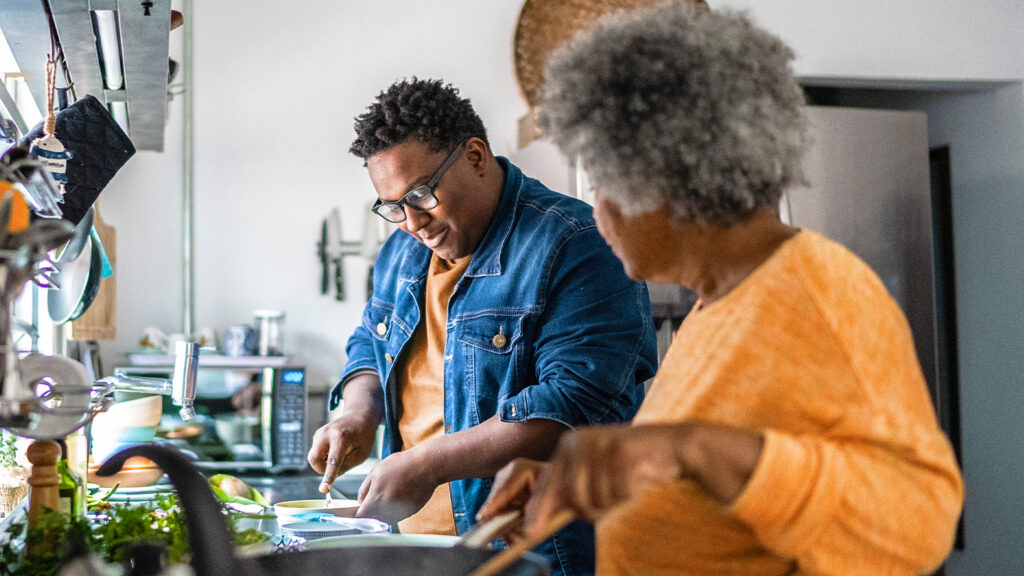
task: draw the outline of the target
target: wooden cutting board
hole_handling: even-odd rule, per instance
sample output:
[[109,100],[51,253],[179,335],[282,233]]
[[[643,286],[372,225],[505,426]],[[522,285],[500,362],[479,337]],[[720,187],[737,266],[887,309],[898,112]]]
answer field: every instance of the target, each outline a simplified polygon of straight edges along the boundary
[[80,317],[69,323],[68,339],[77,341],[92,340],[112,340],[116,338],[116,229],[104,222],[100,215],[98,204],[94,206],[94,226],[115,274],[101,280],[95,299],[86,311]]

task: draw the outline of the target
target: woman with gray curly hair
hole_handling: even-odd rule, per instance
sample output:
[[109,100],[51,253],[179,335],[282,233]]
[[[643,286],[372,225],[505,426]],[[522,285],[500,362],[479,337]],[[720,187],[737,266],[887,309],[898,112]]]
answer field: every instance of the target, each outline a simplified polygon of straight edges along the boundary
[[784,188],[802,181],[801,156],[807,145],[801,91],[790,68],[791,49],[740,13],[700,11],[687,2],[673,2],[612,17],[559,49],[549,60],[541,125],[565,154],[581,158],[595,189],[595,216],[600,231],[633,278],[681,284],[694,290],[700,299],[683,323],[632,426],[593,428],[566,434],[548,464],[518,460],[500,472],[482,518],[525,505],[527,533],[536,533],[565,509],[596,523],[598,574],[920,574],[936,569],[950,551],[963,498],[962,481],[951,447],[937,423],[906,319],[873,270],[845,248],[811,231],[790,227],[779,218],[777,207]]

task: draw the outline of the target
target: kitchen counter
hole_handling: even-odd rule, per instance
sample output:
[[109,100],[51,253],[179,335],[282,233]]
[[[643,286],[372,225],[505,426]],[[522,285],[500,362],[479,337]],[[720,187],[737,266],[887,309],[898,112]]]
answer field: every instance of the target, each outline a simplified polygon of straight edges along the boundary
[[[309,499],[322,497],[318,489],[322,476],[311,473],[307,473],[288,475],[265,475],[261,476],[239,475],[238,477],[254,488],[258,490],[272,503],[291,500]],[[359,475],[346,475],[337,479],[334,484],[335,490],[334,496],[338,497],[338,491],[345,498],[355,499],[359,488],[365,476]]]
[[[308,472],[272,475],[234,474],[239,478],[258,490],[272,503],[284,501],[317,498],[321,496],[318,489],[322,477],[310,471]],[[150,499],[159,492],[165,492],[174,489],[165,476],[161,481],[151,486],[135,488],[121,488],[110,498],[111,502],[137,501]],[[335,491],[332,496],[355,499],[366,473],[358,473],[363,465],[354,470],[338,478],[334,484]],[[214,473],[203,473],[209,476]]]

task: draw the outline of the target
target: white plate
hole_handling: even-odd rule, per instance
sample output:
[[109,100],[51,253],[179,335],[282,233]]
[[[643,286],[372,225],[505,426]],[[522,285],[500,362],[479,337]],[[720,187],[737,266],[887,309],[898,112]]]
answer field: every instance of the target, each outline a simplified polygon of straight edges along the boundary
[[459,542],[459,537],[455,536],[424,534],[363,534],[357,535],[326,537],[307,542],[306,549],[349,547],[382,546],[413,546],[447,548],[452,547]]

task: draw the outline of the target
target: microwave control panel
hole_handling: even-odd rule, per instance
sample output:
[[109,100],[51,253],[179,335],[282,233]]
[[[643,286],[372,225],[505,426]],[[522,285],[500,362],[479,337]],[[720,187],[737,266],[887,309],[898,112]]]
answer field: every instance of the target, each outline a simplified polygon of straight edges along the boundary
[[271,435],[274,467],[278,469],[304,469],[306,465],[305,426],[306,391],[305,371],[301,368],[282,368],[267,371],[266,376],[273,376],[273,408],[272,423],[275,432]]

